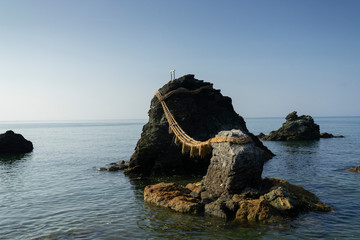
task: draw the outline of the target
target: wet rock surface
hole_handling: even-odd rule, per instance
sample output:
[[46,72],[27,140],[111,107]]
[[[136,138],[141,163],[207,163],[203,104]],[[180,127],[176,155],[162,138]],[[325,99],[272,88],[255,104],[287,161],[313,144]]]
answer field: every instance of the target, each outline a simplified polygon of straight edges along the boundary
[[200,192],[204,190],[203,183],[190,184],[186,187],[172,183],[161,183],[146,187],[144,193],[144,198],[145,202],[153,203],[159,206],[166,207],[179,212],[197,214],[206,214],[231,220],[244,223],[267,223],[289,219],[295,217],[299,214],[311,211],[326,212],[331,211],[331,208],[320,201],[317,196],[301,187],[293,185],[283,180],[274,178],[264,178],[261,182],[260,190],[248,188],[236,194],[224,194],[217,198],[209,202],[209,199],[199,198],[191,196],[192,190],[187,187],[194,189],[195,184]]
[[[219,90],[214,89],[211,83],[195,79],[193,75],[185,75],[166,84],[159,91],[163,96],[173,90],[181,88],[189,90],[199,90],[193,93],[183,92],[179,92],[168,97],[165,101],[172,114],[182,129],[191,137],[199,141],[204,141],[214,137],[219,132],[223,130],[239,129],[244,133],[251,137],[256,145],[267,153],[267,159],[269,159],[274,155],[261,142],[257,137],[250,133],[246,127],[244,119],[235,112],[230,98],[222,95]],[[144,125],[141,136],[136,146],[135,151],[131,157],[129,168],[124,173],[131,175],[153,176],[168,175],[205,175],[210,162],[211,155],[204,157],[191,157],[187,154],[181,154],[181,147],[173,143],[173,135],[169,134],[169,126],[160,102],[155,96],[151,101],[148,123]]]
[[[269,178],[261,178],[264,163],[266,158],[264,152],[252,142],[248,142],[243,144],[236,144],[228,142],[213,143],[212,157],[206,174],[201,182],[189,184],[185,187],[172,183],[162,183],[146,187],[144,193],[144,200],[159,206],[167,207],[180,212],[198,214],[202,213],[227,219],[241,222],[254,223],[266,223],[291,218],[296,216],[300,213],[311,211],[329,211],[332,209],[325,205],[313,194],[301,187],[293,185],[281,179]],[[230,131],[222,131],[216,136],[227,137],[241,137],[245,134],[239,130],[232,130]]]
[[33,151],[33,146],[32,142],[27,140],[20,134],[15,133],[11,130],[8,130],[8,131],[2,134],[0,134],[0,154],[17,154],[28,153],[32,151]]
[[257,136],[262,140],[281,141],[287,141],[310,140],[318,140],[320,137],[320,129],[319,125],[315,124],[313,119],[311,116],[307,115],[298,116],[296,111],[289,113],[286,117],[286,122],[282,124],[282,125],[277,131],[272,131],[267,135],[261,133]]
[[360,173],[360,166],[357,166],[357,167],[346,169],[348,171],[357,172],[355,173]]
[[156,205],[169,208],[175,211],[185,213],[198,214],[202,213],[204,209],[204,205],[200,201],[199,199],[191,196],[191,190],[183,186],[173,183],[161,183],[154,185],[146,186],[144,192],[144,198],[145,202],[152,203]]

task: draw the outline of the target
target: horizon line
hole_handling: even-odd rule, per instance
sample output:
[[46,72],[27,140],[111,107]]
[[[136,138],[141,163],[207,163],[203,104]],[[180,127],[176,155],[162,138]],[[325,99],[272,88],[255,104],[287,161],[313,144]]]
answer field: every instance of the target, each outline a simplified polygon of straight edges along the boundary
[[[117,118],[115,119],[54,119],[56,120],[48,119],[26,120],[0,120],[0,123],[13,122],[81,122],[83,121],[88,122],[92,122],[113,121],[141,121],[148,120],[148,118]],[[314,118],[351,118],[360,117],[359,115],[347,115],[349,116],[343,115],[334,115],[332,116],[311,116]],[[257,118],[261,119],[272,118],[284,118],[287,116],[264,116],[260,117],[248,116],[246,117],[239,115],[245,119],[253,119]]]

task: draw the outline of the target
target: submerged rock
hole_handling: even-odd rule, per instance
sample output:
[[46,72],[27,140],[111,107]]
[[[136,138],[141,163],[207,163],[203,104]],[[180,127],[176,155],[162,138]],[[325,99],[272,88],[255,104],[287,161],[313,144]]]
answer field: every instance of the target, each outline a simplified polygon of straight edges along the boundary
[[129,162],[122,160],[118,161],[120,162],[113,162],[109,164],[110,166],[106,168],[107,167],[102,167],[98,168],[99,171],[103,171],[114,172],[121,170],[127,169],[129,165]]
[[32,151],[33,150],[33,146],[32,142],[27,140],[20,134],[15,133],[11,130],[8,131],[2,134],[0,134],[0,153],[7,154],[17,154],[28,153]]
[[282,124],[282,125],[278,130],[270,132],[268,136],[262,133],[257,136],[263,140],[280,141],[284,141],[307,140],[318,140],[320,137],[320,130],[319,125],[315,124],[313,118],[308,115],[297,116],[297,112],[295,111],[286,116],[286,122]]
[[145,187],[144,194],[144,198],[145,202],[153,203],[159,206],[166,207],[178,212],[195,214],[199,214],[203,212],[204,206],[199,199],[195,198],[190,195],[191,191],[187,188],[183,186],[172,183],[161,183]]
[[350,171],[360,173],[360,166],[358,166],[356,167],[347,169],[345,170]]
[[337,136],[334,136],[334,135],[330,133],[324,132],[325,133],[320,133],[320,138],[343,138],[345,137],[341,135]]
[[[222,95],[219,90],[214,89],[211,83],[206,82],[195,79],[193,75],[185,75],[166,84],[159,91],[163,96],[175,89],[186,89],[185,91],[181,91],[166,98],[165,102],[176,120],[183,130],[190,136],[196,140],[200,141],[204,141],[214,137],[220,131],[225,130],[238,129],[245,134],[251,137],[255,145],[261,149],[266,153],[266,159],[270,159],[273,155],[259,140],[259,139],[248,131],[244,119],[235,112],[232,105],[231,99]],[[211,155],[204,157],[190,157],[189,154],[182,154],[181,147],[174,143],[173,135],[169,135],[169,126],[161,105],[158,99],[155,96],[151,101],[148,123],[144,125],[141,136],[136,146],[135,151],[131,157],[130,162],[129,169],[124,172],[127,174],[134,174],[146,176],[155,175],[177,175],[190,174],[204,175],[208,167]],[[187,90],[196,90],[191,92]]]

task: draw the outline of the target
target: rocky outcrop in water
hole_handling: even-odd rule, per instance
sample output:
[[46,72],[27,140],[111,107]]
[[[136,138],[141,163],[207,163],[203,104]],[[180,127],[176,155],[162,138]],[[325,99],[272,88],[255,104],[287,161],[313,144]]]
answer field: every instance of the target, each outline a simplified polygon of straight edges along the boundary
[[331,211],[330,207],[324,204],[313,194],[301,187],[293,185],[281,179],[269,178],[263,178],[258,189],[252,188],[246,188],[236,194],[224,194],[215,200],[209,202],[209,199],[201,197],[204,190],[203,183],[188,184],[186,187],[172,183],[161,183],[146,187],[144,191],[144,198],[145,202],[155,204],[159,206],[166,207],[178,212],[194,214],[207,214],[243,223],[267,223],[291,218],[295,217],[299,214],[311,211],[326,212]]
[[[200,183],[189,184],[185,187],[174,184],[165,184],[163,183],[146,187],[144,193],[144,200],[150,203],[154,203],[159,206],[167,207],[177,211],[196,214],[203,213],[228,219],[233,219],[240,222],[259,223],[264,223],[294,217],[299,213],[311,211],[330,211],[330,207],[325,205],[313,194],[300,187],[291,184],[285,181],[279,179],[269,178],[262,179],[261,176],[265,160],[266,152],[260,148],[253,142],[249,142],[242,144],[236,144],[229,142],[222,142],[220,143],[212,143],[212,155],[207,172]],[[216,137],[241,137],[245,134],[239,130],[221,131]]]
[[344,136],[343,135],[335,136],[334,135],[330,133],[324,132],[325,133],[320,133],[320,138],[344,138]]
[[359,173],[360,173],[360,166],[357,166],[357,167],[346,169],[348,171]]
[[[231,99],[222,95],[219,90],[214,89],[211,83],[206,82],[195,79],[193,75],[185,75],[166,84],[159,90],[163,96],[173,90],[181,88],[189,90],[198,90],[191,93],[185,91],[179,92],[168,97],[165,101],[174,117],[183,130],[190,136],[199,141],[204,141],[212,138],[222,130],[238,129],[245,134],[251,137],[256,146],[263,150],[266,156],[266,159],[270,159],[273,155],[259,140],[259,139],[248,131],[244,119],[235,112],[232,105]],[[131,157],[129,168],[124,172],[127,174],[133,174],[146,176],[167,175],[205,175],[210,162],[211,155],[204,157],[191,157],[187,154],[181,154],[181,146],[176,145],[173,140],[173,135],[169,134],[169,126],[161,105],[158,99],[155,96],[151,101],[148,123],[144,125],[141,136],[136,146],[135,151]]]
[[[239,145],[228,142],[222,143],[211,143],[213,149],[209,167],[208,167],[207,172],[203,180],[203,184],[211,195],[218,197],[224,193],[228,194],[240,192],[247,187],[251,187],[258,188],[261,183],[261,176],[264,163],[266,159],[266,152],[260,148],[253,142]],[[232,130],[230,131],[221,131],[216,137],[242,137],[246,135],[240,130]]]
[[33,146],[32,142],[27,140],[20,134],[15,133],[11,130],[8,131],[2,134],[0,134],[0,153],[3,154],[17,154],[28,153],[32,151],[33,150]]
[[144,201],[155,204],[159,206],[166,207],[178,212],[186,213],[197,214],[203,213],[204,209],[204,206],[199,199],[192,196],[191,194],[191,190],[183,186],[173,183],[161,183],[154,185],[146,186],[144,192]]
[[270,132],[268,136],[262,133],[259,134],[258,137],[263,140],[280,141],[285,141],[308,140],[318,140],[320,137],[320,130],[319,125],[315,124],[313,119],[311,116],[307,115],[298,116],[296,110],[286,116],[286,122],[282,124],[282,125],[278,130]]
[[130,163],[123,160],[118,161],[120,162],[113,162],[109,164],[111,166],[105,167],[101,167],[97,169],[100,171],[117,172],[117,171],[122,170],[124,170],[128,168],[129,164]]

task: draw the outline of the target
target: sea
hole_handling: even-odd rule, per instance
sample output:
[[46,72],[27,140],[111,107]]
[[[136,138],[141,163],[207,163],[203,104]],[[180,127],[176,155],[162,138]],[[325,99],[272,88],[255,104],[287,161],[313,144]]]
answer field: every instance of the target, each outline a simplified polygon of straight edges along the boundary
[[[279,223],[256,226],[236,223],[215,217],[182,214],[143,202],[143,190],[146,185],[161,181],[186,183],[200,180],[181,177],[143,179],[126,177],[122,171],[116,172],[99,171],[98,168],[108,166],[109,163],[130,159],[146,120],[86,121],[26,122],[0,122],[0,134],[11,129],[33,142],[34,151],[30,154],[11,156],[0,156],[0,239],[187,239],[360,239],[360,173],[349,172],[344,169],[360,165],[360,117],[314,117],[322,132],[346,136],[342,138],[322,139],[318,141],[290,142],[278,142],[264,141],[264,143],[276,156],[264,164],[263,177],[277,177],[301,186],[314,193],[326,204],[331,206],[333,211],[326,213],[313,212],[302,214],[295,219]],[[285,120],[284,118],[245,118],[249,131],[255,134],[266,133],[278,129]]]

